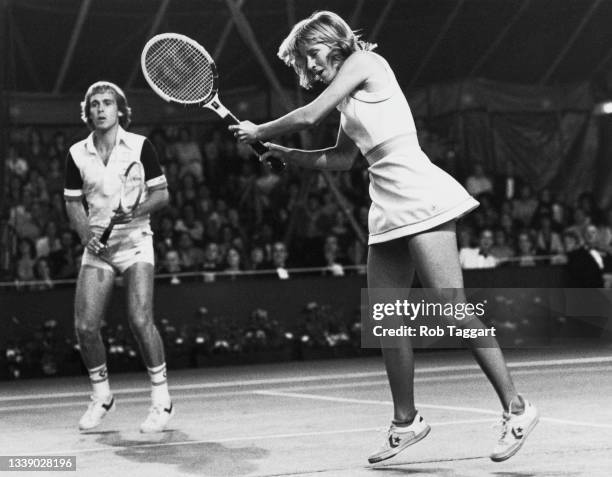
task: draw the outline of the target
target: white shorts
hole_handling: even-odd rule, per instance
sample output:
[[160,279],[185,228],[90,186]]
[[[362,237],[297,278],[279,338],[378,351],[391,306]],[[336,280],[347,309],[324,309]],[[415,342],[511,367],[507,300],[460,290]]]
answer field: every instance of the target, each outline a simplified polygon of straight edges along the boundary
[[108,241],[106,251],[102,254],[96,255],[85,249],[83,254],[81,266],[87,266],[104,269],[109,271],[122,273],[136,263],[141,262],[155,264],[152,232],[140,229],[120,229],[113,231]]

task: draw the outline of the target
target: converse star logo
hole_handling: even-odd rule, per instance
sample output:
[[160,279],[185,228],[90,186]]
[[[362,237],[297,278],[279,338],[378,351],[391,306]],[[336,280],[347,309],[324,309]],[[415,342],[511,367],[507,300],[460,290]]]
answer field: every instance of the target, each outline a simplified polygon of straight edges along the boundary
[[393,448],[397,447],[400,443],[400,439],[401,440],[399,436],[390,435],[389,438],[389,443],[392,448]]
[[513,428],[512,431],[513,436],[517,439],[522,439],[524,436],[524,431],[522,427],[515,427],[517,428]]

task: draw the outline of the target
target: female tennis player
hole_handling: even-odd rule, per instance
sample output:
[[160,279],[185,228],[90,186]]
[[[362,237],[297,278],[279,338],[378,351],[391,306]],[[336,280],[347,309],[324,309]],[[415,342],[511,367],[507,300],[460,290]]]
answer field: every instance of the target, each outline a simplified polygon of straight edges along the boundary
[[[115,276],[118,272],[123,275],[127,296],[128,317],[131,329],[137,341],[151,380],[152,405],[140,429],[143,433],[159,432],[165,429],[174,412],[168,389],[163,344],[153,320],[153,292],[154,256],[149,218],[149,214],[165,206],[168,201],[167,185],[152,144],[143,136],[130,133],[123,129],[130,124],[131,112],[124,93],[117,85],[107,82],[97,82],[90,86],[81,105],[83,120],[93,132],[89,136],[71,147],[67,158],[64,196],[68,216],[85,249],[77,282],[75,301],[75,326],[81,354],[88,371],[93,390],[91,403],[79,422],[79,428],[84,431],[97,427],[105,416],[115,408],[115,400],[110,390],[105,350],[100,333],[100,328],[113,288]],[[144,169],[146,185],[145,197],[136,209],[125,212],[116,212],[124,174],[129,165],[136,161],[141,163]],[[106,245],[99,239],[113,217],[115,225]],[[83,197],[87,203],[87,211],[83,203]]]
[[[465,301],[462,274],[458,259],[455,220],[479,205],[453,178],[431,163],[420,148],[411,111],[392,70],[384,58],[372,52],[375,45],[362,41],[339,16],[323,10],[296,24],[279,49],[279,57],[294,68],[303,87],[308,88],[317,80],[328,86],[316,99],[278,119],[262,124],[247,122],[229,128],[240,142],[264,141],[312,126],[336,108],[341,112],[341,120],[336,145],[327,149],[304,151],[267,143],[269,151],[262,156],[262,161],[272,156],[302,167],[332,170],[350,169],[358,148],[369,163],[371,208],[368,216],[369,238],[367,269],[369,289],[405,289],[411,286],[416,271],[424,287],[436,289],[456,289],[455,300]],[[368,458],[372,464],[387,459],[427,436],[430,428],[414,407],[414,363],[412,345],[407,339],[398,347],[383,347],[383,355],[394,404],[394,415],[385,444]],[[503,431],[490,457],[493,461],[502,461],[515,454],[537,422],[538,414],[534,406],[516,392],[497,341],[487,347],[479,347],[468,340],[474,355],[496,391],[503,407]]]

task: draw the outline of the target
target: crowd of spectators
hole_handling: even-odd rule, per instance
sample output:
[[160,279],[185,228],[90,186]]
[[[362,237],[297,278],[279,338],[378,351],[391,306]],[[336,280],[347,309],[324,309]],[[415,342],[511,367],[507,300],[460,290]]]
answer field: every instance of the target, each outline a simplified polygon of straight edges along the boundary
[[[159,331],[164,344],[168,366],[172,368],[200,367],[226,364],[286,361],[290,360],[356,356],[380,352],[376,350],[361,349],[361,329],[359,312],[345,316],[328,305],[309,302],[304,304],[302,311],[292,324],[280,321],[263,309],[255,309],[246,317],[212,316],[205,307],[200,307],[179,325],[162,317],[159,321]],[[12,333],[0,355],[0,380],[75,375],[85,373],[74,333],[66,328],[66,324],[50,319],[35,328],[16,317],[9,323]],[[101,331],[107,352],[108,363],[114,372],[126,372],[140,370],[143,366],[138,347],[131,332],[122,322],[103,322]]]
[[[220,272],[233,277],[245,272],[274,271],[281,278],[288,278],[291,268],[320,267],[328,274],[341,276],[348,266],[365,265],[367,248],[358,238],[353,227],[355,223],[366,232],[369,202],[366,162],[360,160],[349,173],[332,174],[332,186],[315,174],[291,168],[279,174],[255,160],[247,147],[238,144],[219,126],[190,125],[157,127],[144,131],[155,146],[169,185],[171,204],[152,218],[158,274],[168,276],[171,283],[179,283],[186,272],[203,272],[205,279],[212,279]],[[458,247],[463,268],[483,268],[504,265],[532,266],[541,263],[565,264],[574,251],[587,250],[600,269],[607,269],[612,245],[612,210],[602,211],[587,191],[571,203],[546,188],[534,193],[527,177],[520,177],[509,163],[500,175],[492,175],[483,164],[477,163],[469,173],[461,173],[460,164],[469,164],[468,160],[459,161],[452,145],[423,128],[420,138],[421,144],[433,161],[459,178],[470,192],[480,200],[482,206],[458,222]],[[63,202],[63,167],[69,144],[83,137],[83,131],[42,131],[32,128],[13,131],[6,156],[3,198],[0,214],[0,281],[12,282],[21,287],[43,289],[51,287],[59,280],[76,278],[83,248],[68,224]],[[348,207],[340,207],[331,187],[345,196]],[[297,143],[298,138],[287,138],[284,142]]]

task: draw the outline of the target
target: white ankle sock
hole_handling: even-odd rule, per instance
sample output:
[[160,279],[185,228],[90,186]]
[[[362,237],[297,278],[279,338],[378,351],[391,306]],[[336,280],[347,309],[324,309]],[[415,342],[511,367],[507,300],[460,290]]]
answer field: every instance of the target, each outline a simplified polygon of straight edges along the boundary
[[88,370],[89,378],[93,389],[93,393],[95,397],[105,399],[111,396],[109,380],[107,367],[105,363],[99,366]]
[[152,389],[151,394],[152,400],[154,404],[161,404],[165,406],[169,405],[171,401],[169,393],[167,379],[166,364],[165,363],[152,368],[147,368],[149,376],[151,380]]

